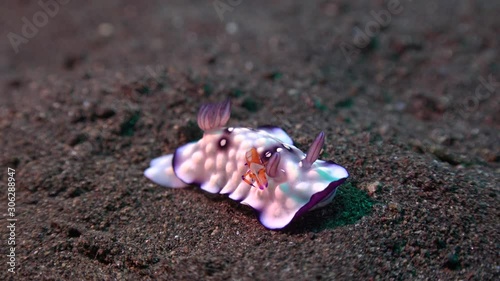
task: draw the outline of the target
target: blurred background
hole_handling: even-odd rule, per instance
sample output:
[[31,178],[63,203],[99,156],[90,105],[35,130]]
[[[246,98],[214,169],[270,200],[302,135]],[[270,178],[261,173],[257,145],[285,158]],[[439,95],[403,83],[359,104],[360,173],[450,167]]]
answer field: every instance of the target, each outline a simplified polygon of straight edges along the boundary
[[[0,65],[3,79],[10,81],[29,79],[29,75],[53,74],[97,77],[106,72],[128,77],[133,73],[154,76],[171,68],[212,80],[210,87],[215,92],[223,92],[239,83],[256,83],[265,77],[285,76],[286,89],[258,88],[270,94],[288,90],[301,96],[304,92],[300,84],[312,84],[306,78],[324,86],[333,97],[327,102],[334,103],[363,91],[363,96],[381,107],[388,106],[411,111],[419,117],[432,118],[437,114],[450,113],[455,121],[493,122],[492,116],[476,116],[482,111],[493,112],[498,103],[492,92],[493,86],[477,95],[474,89],[498,71],[498,23],[495,19],[499,4],[494,1],[419,1],[316,1],[312,3],[243,1],[149,1],[141,5],[131,1],[59,1],[5,1],[1,10],[2,33]],[[314,89],[307,89],[307,97],[317,96]],[[212,83],[218,79],[227,79],[229,83]]]
[[[38,99],[40,91],[28,91],[26,86],[33,80],[55,77],[64,77],[75,83],[98,84],[110,91],[119,84],[156,84],[145,86],[175,95],[187,91],[165,87],[173,72],[180,73],[193,83],[191,90],[206,94],[241,96],[247,106],[257,109],[261,105],[255,100],[271,96],[276,97],[274,106],[284,105],[281,101],[292,99],[296,104],[325,109],[348,109],[337,113],[340,119],[355,118],[353,111],[362,107],[364,113],[385,114],[397,118],[402,114],[409,114],[419,120],[431,121],[438,120],[462,137],[484,125],[498,127],[498,36],[499,24],[496,19],[500,4],[493,1],[419,1],[316,1],[312,3],[283,2],[209,1],[150,1],[141,5],[131,1],[6,1],[1,9],[2,33],[0,67],[6,100],[26,98]],[[442,133],[443,126],[425,122],[425,135],[434,132],[435,138],[455,138]],[[81,87],[66,85],[74,90],[73,94],[82,98]]]

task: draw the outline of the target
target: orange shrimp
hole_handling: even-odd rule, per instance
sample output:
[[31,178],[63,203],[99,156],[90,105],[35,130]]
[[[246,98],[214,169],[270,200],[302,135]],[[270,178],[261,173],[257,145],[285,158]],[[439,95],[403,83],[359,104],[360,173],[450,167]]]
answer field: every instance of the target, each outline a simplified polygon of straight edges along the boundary
[[268,187],[268,181],[266,175],[265,163],[260,158],[256,148],[253,148],[246,153],[246,161],[245,165],[249,167],[248,168],[247,172],[242,176],[242,180],[254,187],[258,187],[261,190]]

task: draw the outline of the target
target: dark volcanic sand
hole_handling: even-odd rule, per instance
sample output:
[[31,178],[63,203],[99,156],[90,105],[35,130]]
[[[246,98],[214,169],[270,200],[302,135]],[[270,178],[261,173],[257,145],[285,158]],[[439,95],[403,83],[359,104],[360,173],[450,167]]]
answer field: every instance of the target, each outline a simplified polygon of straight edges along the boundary
[[[210,1],[148,1],[142,5],[135,1],[69,1],[15,53],[6,34],[22,34],[24,16],[30,21],[42,8],[34,1],[2,1],[0,11],[2,32],[0,66],[0,150],[1,214],[7,213],[7,167],[16,169],[16,275],[7,272],[8,235],[6,219],[2,218],[0,279],[37,280],[137,280],[141,279],[198,280],[492,280],[500,274],[499,236],[499,91],[500,1],[401,1],[399,9],[379,31],[374,25],[368,45],[358,50],[352,42],[374,17],[370,11],[388,10],[385,1],[274,1],[243,1],[219,17]],[[221,196],[210,195],[195,188],[167,189],[150,182],[142,174],[150,160],[198,137],[195,120],[198,107],[203,103],[233,97],[232,126],[278,125],[290,133],[299,148],[306,149],[319,131],[324,130],[328,139],[322,157],[345,165],[352,176],[331,205],[303,216],[283,231],[270,231],[261,226],[251,209]],[[339,48],[348,44],[358,52],[347,59]],[[377,186],[369,201],[364,189]]]

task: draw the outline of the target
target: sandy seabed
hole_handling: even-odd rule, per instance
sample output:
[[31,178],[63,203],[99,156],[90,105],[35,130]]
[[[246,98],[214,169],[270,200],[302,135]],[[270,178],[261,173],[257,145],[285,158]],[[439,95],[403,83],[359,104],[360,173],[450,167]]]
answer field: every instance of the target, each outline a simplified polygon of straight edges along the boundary
[[[8,214],[8,202],[15,202],[13,217],[2,217],[0,280],[492,280],[500,275],[499,252],[499,204],[500,142],[499,89],[500,3],[496,1],[408,1],[219,1],[149,1],[145,5],[134,1],[42,1],[43,6],[34,1],[3,1],[1,5],[0,76],[0,213]],[[202,103],[219,101],[229,97],[233,100],[231,126],[278,125],[290,134],[299,148],[305,150],[320,130],[328,137],[321,158],[341,163],[351,174],[332,204],[300,217],[282,231],[265,230],[251,209],[223,196],[209,194],[196,188],[166,189],[147,180],[142,173],[152,158],[168,153],[201,135],[196,125],[196,112]],[[9,271],[10,242],[15,241],[15,274]],[[7,186],[15,177],[15,201]],[[8,168],[16,171],[9,176]]]

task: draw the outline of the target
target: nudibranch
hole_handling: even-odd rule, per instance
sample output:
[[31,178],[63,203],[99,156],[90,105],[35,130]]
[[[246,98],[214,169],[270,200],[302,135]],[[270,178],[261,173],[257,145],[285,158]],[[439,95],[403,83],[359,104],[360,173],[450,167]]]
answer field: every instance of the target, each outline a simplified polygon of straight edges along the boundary
[[255,209],[259,214],[260,221],[267,229],[280,229],[286,226],[295,218],[310,210],[324,206],[332,201],[337,189],[349,176],[345,168],[331,161],[317,160],[324,143],[325,137],[323,131],[317,136],[306,154],[293,145],[292,139],[281,128],[266,126],[255,129],[249,128],[225,127],[230,117],[230,100],[221,103],[205,104],[200,108],[197,118],[198,126],[205,132],[200,140],[186,144],[176,149],[174,153],[155,158],[150,163],[150,167],[143,172],[147,178],[160,185],[173,188],[179,188],[191,185],[197,185],[207,192],[213,193],[228,194],[230,198]]

